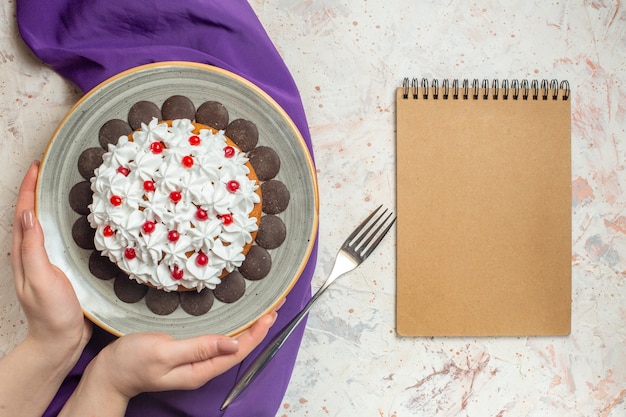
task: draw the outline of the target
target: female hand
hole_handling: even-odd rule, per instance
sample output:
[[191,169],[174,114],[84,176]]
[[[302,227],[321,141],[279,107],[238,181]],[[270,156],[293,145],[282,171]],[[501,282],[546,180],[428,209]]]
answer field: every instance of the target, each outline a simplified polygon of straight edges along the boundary
[[34,162],[28,170],[20,189],[16,206],[13,231],[12,267],[16,293],[27,319],[28,327],[26,339],[0,360],[0,415],[29,416],[42,415],[66,376],[78,359],[91,334],[91,325],[84,317],[73,289],[66,276],[49,262],[44,246],[44,240],[41,227],[34,215],[35,189],[39,165]]
[[262,317],[250,328],[234,338],[218,335],[207,335],[181,340],[176,340],[165,334],[153,333],[140,333],[123,336],[102,350],[87,368],[77,388],[59,416],[87,415],[110,416],[124,416],[129,399],[143,392],[195,389],[239,363],[263,340],[276,318],[275,312]]
[[44,245],[44,238],[41,226],[34,214],[36,184],[38,172],[38,163],[33,163],[25,175],[18,196],[13,227],[12,267],[16,292],[28,322],[27,339],[39,346],[46,355],[54,354],[70,368],[74,365],[91,335],[91,323],[85,319],[78,300],[71,284],[63,272],[50,263]]

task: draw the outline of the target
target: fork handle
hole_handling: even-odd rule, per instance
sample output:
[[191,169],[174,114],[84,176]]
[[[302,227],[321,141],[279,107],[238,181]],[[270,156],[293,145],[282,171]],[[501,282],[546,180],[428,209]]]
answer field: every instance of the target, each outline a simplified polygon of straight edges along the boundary
[[306,315],[312,306],[328,286],[323,286],[316,292],[301,311],[282,329],[253,362],[233,388],[220,409],[223,410],[247,387],[266,366],[283,345],[294,330]]
[[342,265],[336,264],[328,278],[307,303],[304,307],[275,337],[257,357],[235,385],[222,405],[221,410],[225,409],[256,377],[265,367],[275,355],[305,316],[313,305],[321,295],[333,281],[351,269],[349,265]]

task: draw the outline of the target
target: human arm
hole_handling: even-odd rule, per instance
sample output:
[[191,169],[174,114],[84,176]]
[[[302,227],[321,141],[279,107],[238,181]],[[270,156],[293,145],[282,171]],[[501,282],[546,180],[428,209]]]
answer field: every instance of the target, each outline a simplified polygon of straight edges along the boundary
[[41,415],[49,404],[67,374],[76,363],[91,334],[91,325],[84,317],[79,303],[68,279],[59,269],[50,263],[45,250],[43,232],[34,212],[38,163],[33,163],[27,172],[21,185],[17,200],[13,227],[12,268],[16,294],[27,319],[28,329],[26,338],[0,361],[0,416],[26,416]]
[[88,366],[78,386],[58,416],[123,417],[129,400],[142,392],[148,392],[198,388],[211,379],[223,373],[241,361],[263,340],[276,318],[276,312],[261,317],[250,329],[233,338],[217,335],[208,335],[182,340],[176,340],[164,334],[149,333],[133,334],[122,337],[102,350]]

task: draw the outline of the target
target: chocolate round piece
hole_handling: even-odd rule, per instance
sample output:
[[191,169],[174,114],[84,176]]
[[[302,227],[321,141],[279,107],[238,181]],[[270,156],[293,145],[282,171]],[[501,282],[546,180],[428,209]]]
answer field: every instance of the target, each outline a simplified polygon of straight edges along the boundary
[[100,147],[92,147],[84,150],[80,155],[78,159],[77,166],[80,174],[84,179],[89,180],[94,174],[94,170],[99,167],[102,163],[102,157],[105,152],[105,150]]
[[165,100],[161,107],[161,113],[164,120],[186,119],[193,120],[195,116],[196,112],[195,106],[192,101],[188,97],[180,95],[174,95]]
[[249,152],[258,144],[258,130],[255,124],[250,121],[243,119],[236,119],[228,125],[225,131],[225,135],[229,138],[244,152]]
[[202,104],[197,110],[195,116],[196,122],[210,126],[217,130],[223,130],[227,128],[229,119],[229,114],[226,108],[221,103],[214,101],[209,101]]
[[80,247],[84,249],[93,250],[95,249],[94,239],[95,235],[95,229],[91,228],[86,216],[82,216],[77,219],[73,225],[72,230],[72,236],[76,244]]
[[255,241],[258,245],[266,249],[275,249],[283,243],[286,237],[286,227],[282,219],[274,215],[266,215],[261,217]]
[[225,303],[231,303],[236,301],[244,295],[246,286],[244,277],[238,271],[234,271],[222,278],[222,281],[213,291],[215,298]]
[[92,201],[92,196],[91,185],[89,181],[81,181],[73,186],[70,190],[69,195],[69,203],[71,208],[77,213],[82,215],[86,215],[90,213],[89,206]]
[[264,278],[268,274],[271,269],[272,262],[271,260],[271,256],[265,248],[257,245],[253,245],[248,252],[244,261],[238,269],[241,274],[247,279],[252,280],[259,280]]
[[290,193],[286,186],[281,182],[277,180],[269,180],[261,184],[261,193],[263,197],[262,202],[262,211],[267,214],[277,214],[283,212],[288,206],[290,199]]
[[109,280],[115,278],[119,275],[123,273],[119,267],[114,263],[110,261],[108,257],[102,256],[100,251],[93,251],[90,256],[88,264],[90,272],[97,278],[104,280]]
[[200,316],[208,312],[212,306],[215,298],[213,292],[209,289],[206,288],[199,292],[195,291],[186,291],[180,293],[180,303],[183,310],[191,315]]
[[142,123],[149,124],[153,117],[159,119],[157,120],[162,120],[162,116],[161,111],[157,105],[151,102],[147,101],[139,101],[132,106],[129,111],[128,116],[128,122],[132,130],[139,130]]
[[180,301],[178,292],[168,292],[156,289],[157,288],[149,288],[145,296],[146,305],[152,312],[158,315],[167,315],[173,313],[178,308]]
[[120,300],[126,303],[136,303],[146,296],[149,288],[128,277],[125,273],[121,273],[116,278],[113,285],[113,288],[116,295]]
[[249,160],[259,180],[264,181],[270,180],[276,176],[280,169],[280,159],[277,153],[272,148],[265,146],[257,146],[248,154]]
[[120,119],[111,119],[103,124],[99,131],[99,142],[103,149],[108,150],[108,145],[111,144],[116,145],[120,137],[130,134],[133,131],[129,124],[125,121]]

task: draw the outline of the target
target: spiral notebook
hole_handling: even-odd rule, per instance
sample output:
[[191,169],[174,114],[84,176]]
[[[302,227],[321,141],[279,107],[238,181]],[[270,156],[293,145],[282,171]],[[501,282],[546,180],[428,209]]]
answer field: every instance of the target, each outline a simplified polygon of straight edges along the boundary
[[406,79],[397,90],[397,333],[406,336],[485,336],[564,335],[570,332],[571,308],[571,201],[570,89],[567,81],[488,81]]

